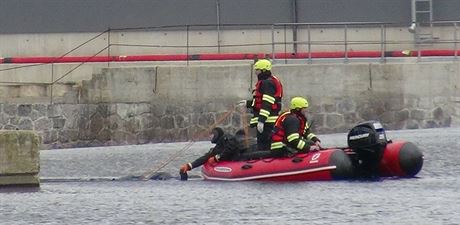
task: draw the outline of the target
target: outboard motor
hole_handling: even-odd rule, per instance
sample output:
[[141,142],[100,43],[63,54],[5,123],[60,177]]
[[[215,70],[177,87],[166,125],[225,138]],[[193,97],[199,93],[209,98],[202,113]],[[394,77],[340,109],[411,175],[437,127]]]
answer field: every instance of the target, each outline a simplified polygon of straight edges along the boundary
[[348,145],[356,154],[356,159],[357,161],[355,166],[358,174],[356,175],[363,177],[373,177],[378,176],[378,166],[381,159],[383,155],[384,149],[388,142],[384,129],[381,123],[377,121],[367,121],[359,124],[352,128],[349,132],[347,138]]

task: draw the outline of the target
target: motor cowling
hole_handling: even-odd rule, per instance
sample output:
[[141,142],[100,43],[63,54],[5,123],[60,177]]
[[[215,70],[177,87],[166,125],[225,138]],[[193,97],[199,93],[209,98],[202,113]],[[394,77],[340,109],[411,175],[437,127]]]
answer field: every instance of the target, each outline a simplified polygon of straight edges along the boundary
[[360,123],[351,129],[348,134],[347,137],[348,146],[355,152],[358,161],[357,168],[361,176],[373,176],[378,174],[378,165],[382,157],[385,147],[388,142],[385,131],[381,123],[377,121],[366,121],[361,123]]
[[381,146],[385,147],[388,142],[385,131],[381,123],[377,121],[367,121],[357,125],[350,130],[347,137],[348,146],[354,149],[360,149],[369,148],[370,151],[375,147],[381,147]]

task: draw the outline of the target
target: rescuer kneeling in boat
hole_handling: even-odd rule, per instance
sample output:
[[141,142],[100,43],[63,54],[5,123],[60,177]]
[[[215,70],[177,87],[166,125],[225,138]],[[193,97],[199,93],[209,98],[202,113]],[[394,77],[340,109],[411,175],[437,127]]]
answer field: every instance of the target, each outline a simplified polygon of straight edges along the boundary
[[320,139],[316,137],[316,135],[310,131],[310,128],[307,122],[307,109],[309,105],[307,99],[300,97],[293,97],[290,103],[290,111],[284,113],[279,116],[275,123],[272,137],[271,150],[271,155],[274,157],[280,157],[294,154],[298,152],[307,152],[320,150]]
[[236,135],[225,134],[221,127],[217,127],[213,128],[210,135],[211,143],[216,144],[208,152],[194,161],[189,163],[183,164],[180,168],[180,173],[184,174],[194,168],[198,167],[202,165],[208,161],[213,162],[217,162],[223,160],[237,160],[241,152],[245,151],[246,149],[243,143],[238,137],[244,137],[244,131],[242,134],[240,130]]

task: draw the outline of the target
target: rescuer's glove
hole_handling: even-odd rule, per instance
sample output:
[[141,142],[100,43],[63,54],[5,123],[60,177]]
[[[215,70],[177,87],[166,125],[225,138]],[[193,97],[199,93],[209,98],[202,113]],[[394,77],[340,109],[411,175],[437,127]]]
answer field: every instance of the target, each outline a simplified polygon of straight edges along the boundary
[[264,129],[264,123],[262,122],[258,122],[257,125],[257,131],[260,133],[262,133]]
[[207,162],[207,163],[212,164],[213,164],[217,163],[218,159],[217,161],[215,156],[212,157],[210,157]]
[[247,100],[241,100],[237,103],[237,107],[238,106],[242,107],[247,105]]
[[309,151],[310,152],[315,152],[320,150],[320,147],[317,145],[311,145]]
[[183,164],[180,168],[180,173],[186,173],[186,172],[191,170],[191,166],[190,163],[185,163],[187,164]]
[[314,144],[314,145],[318,146],[321,150],[322,149],[321,142],[319,141],[315,141]]

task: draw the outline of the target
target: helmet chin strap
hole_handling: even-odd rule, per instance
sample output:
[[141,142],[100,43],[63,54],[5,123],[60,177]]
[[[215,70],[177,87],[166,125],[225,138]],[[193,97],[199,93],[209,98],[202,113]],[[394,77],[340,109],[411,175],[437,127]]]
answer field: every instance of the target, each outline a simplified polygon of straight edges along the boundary
[[300,111],[300,115],[301,114],[306,118],[307,118],[307,114],[308,114],[307,108],[303,108],[298,111]]
[[306,118],[307,118],[307,111],[303,111],[301,114]]

